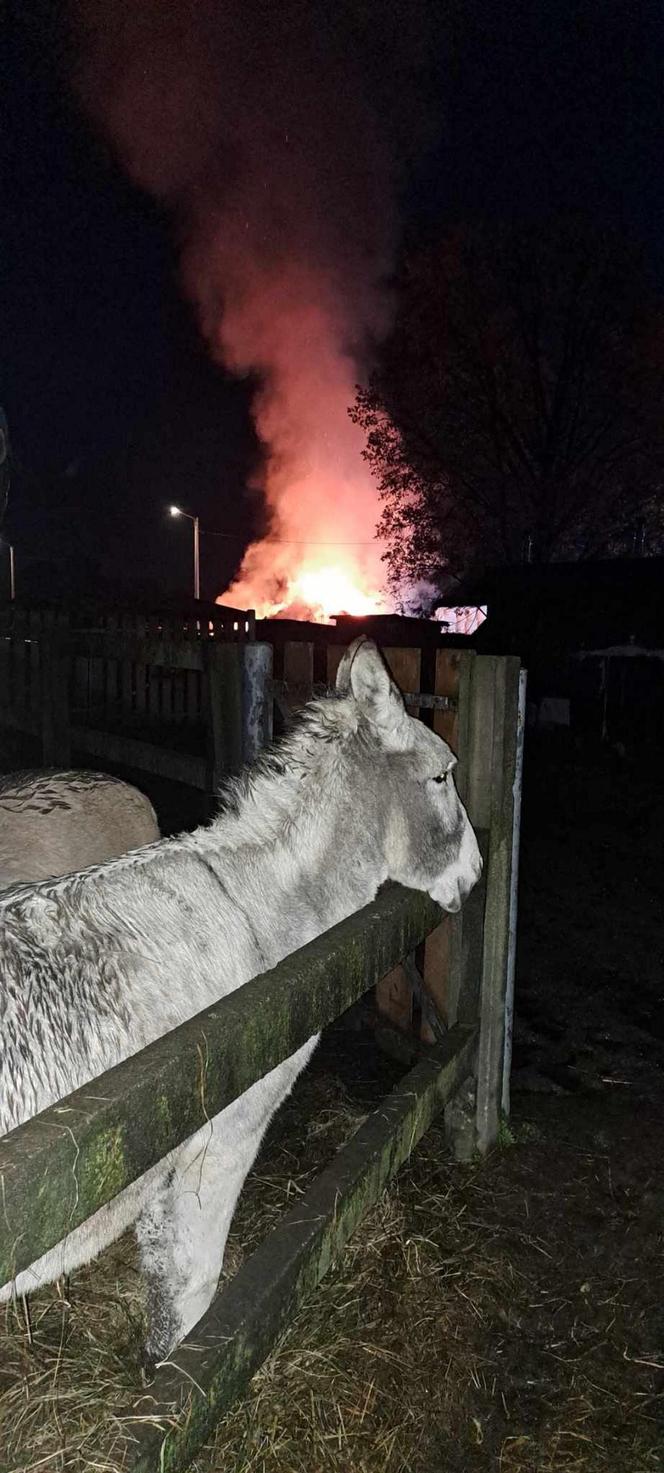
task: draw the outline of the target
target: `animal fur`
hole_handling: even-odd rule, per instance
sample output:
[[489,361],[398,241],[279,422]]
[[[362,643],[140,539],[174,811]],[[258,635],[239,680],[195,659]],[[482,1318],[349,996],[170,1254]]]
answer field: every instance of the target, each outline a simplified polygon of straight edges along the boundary
[[[454,755],[441,739],[409,715],[374,645],[360,638],[341,660],[335,696],[311,704],[284,744],[228,788],[221,813],[210,826],[130,854],[82,874],[12,891],[0,899],[0,1130],[10,1129],[135,1052],[369,902],[387,878],[427,891],[445,907],[454,911],[480,875],[481,862],[475,837],[453,783]],[[148,1357],[165,1358],[206,1310],[215,1292],[234,1206],[270,1118],[315,1049],[315,1036],[171,1154],[0,1291],[0,1298],[28,1292],[87,1261],[135,1222],[149,1302]]]

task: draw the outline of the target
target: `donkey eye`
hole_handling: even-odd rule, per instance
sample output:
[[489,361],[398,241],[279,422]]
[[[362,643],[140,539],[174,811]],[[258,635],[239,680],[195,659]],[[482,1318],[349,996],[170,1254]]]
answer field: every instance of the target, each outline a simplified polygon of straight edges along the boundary
[[433,781],[439,784],[447,782],[448,774],[447,771],[434,777]]

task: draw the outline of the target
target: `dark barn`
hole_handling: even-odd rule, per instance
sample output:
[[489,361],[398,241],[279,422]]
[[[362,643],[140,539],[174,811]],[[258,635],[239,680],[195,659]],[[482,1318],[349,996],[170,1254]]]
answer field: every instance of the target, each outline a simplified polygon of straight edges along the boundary
[[473,638],[473,646],[483,652],[519,652],[529,673],[529,716],[540,725],[570,723],[573,733],[624,744],[661,742],[664,732],[664,558],[655,558],[535,565],[491,569],[459,590],[459,603],[488,605],[488,617]]

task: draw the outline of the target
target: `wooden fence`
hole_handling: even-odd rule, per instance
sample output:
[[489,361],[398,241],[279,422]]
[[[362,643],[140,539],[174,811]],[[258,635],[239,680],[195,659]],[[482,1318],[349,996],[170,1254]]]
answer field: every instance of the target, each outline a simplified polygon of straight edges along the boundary
[[39,739],[44,766],[70,766],[72,753],[163,777],[212,793],[226,773],[237,771],[244,761],[252,760],[270,732],[261,725],[267,716],[260,710],[260,690],[268,676],[266,647],[255,645],[253,613],[220,607],[202,619],[194,617],[101,616],[86,625],[65,614],[8,608],[0,609],[0,726]]
[[[497,1139],[509,1070],[509,1028],[516,914],[516,864],[524,692],[519,660],[438,649],[429,690],[423,689],[420,650],[387,648],[383,651],[411,706],[459,750],[458,783],[485,858],[484,876],[458,916],[445,916],[427,896],[391,885],[370,905],[95,1081],[0,1140],[0,1282],[14,1276],[162,1157],[374,986],[385,1027],[398,1031],[413,1053],[414,1066],[224,1289],[184,1344],[158,1372],[154,1384],[126,1407],[126,1473],[172,1473],[187,1466],[226,1407],[239,1395],[301,1302],[317,1285],[362,1217],[412,1150],[437,1113],[444,1108],[452,1145],[461,1158],[486,1149]],[[276,692],[284,717],[314,686],[312,658],[302,643],[285,660]],[[263,656],[254,725],[266,722],[267,661]],[[223,671],[238,686],[239,645],[226,644]],[[332,682],[342,650],[333,646],[326,654],[326,677]]]
[[[253,613],[222,608],[203,617],[97,616],[85,623],[63,612],[23,610],[10,605],[0,608],[0,727],[38,740],[44,766],[69,767],[73,758],[117,765],[178,782],[212,794],[225,774],[236,771],[288,723],[296,707],[333,684],[344,645],[293,639],[275,643],[256,641]],[[383,650],[412,711],[454,742],[457,729],[455,709],[462,652],[452,648],[429,650],[388,646]]]

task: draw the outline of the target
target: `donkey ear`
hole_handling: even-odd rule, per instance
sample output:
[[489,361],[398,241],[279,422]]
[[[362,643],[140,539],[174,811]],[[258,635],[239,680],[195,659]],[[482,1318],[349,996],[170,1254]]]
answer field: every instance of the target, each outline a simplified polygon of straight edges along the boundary
[[336,686],[338,694],[352,694],[365,717],[376,725],[390,729],[395,727],[404,719],[405,709],[402,696],[394,683],[375,643],[364,636],[359,636],[344,654],[338,670]]

